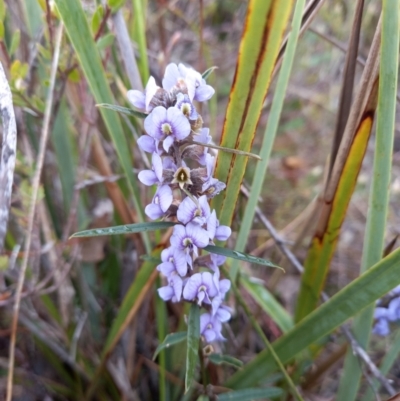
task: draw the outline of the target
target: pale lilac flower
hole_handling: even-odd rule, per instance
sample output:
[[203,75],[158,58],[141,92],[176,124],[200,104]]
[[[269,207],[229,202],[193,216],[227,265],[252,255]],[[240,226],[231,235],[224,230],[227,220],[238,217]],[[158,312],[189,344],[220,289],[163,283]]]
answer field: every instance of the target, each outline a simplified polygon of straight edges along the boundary
[[145,185],[150,186],[157,184],[162,184],[163,180],[163,163],[161,157],[157,153],[153,153],[152,158],[152,170],[142,170],[138,175],[139,180]]
[[209,272],[203,272],[201,273],[197,273],[191,276],[188,280],[183,290],[183,297],[187,300],[191,301],[196,299],[199,306],[204,302],[211,305],[211,298],[212,298],[218,295],[218,289],[215,285],[212,274]]
[[224,264],[226,260],[226,257],[221,255],[211,253],[207,255],[203,255],[199,257],[195,260],[195,266],[203,267],[207,267],[213,271],[214,272],[218,271],[218,267]]
[[159,296],[165,301],[171,300],[173,302],[179,302],[181,298],[182,294],[183,282],[181,277],[177,274],[171,274],[168,278],[168,284],[165,286],[158,289]]
[[167,109],[162,106],[158,106],[145,118],[144,125],[145,129],[149,135],[158,141],[163,141],[163,147],[167,153],[174,140],[180,141],[186,138],[190,134],[191,130],[190,124],[187,118],[183,115],[181,111],[174,107],[170,107]]
[[220,322],[226,322],[230,320],[231,316],[231,308],[225,305],[221,305],[217,310],[214,315]]
[[194,223],[188,223],[186,226],[182,225],[175,225],[173,230],[173,234],[170,239],[171,245],[175,247],[179,250],[186,251],[184,252],[188,253],[192,251],[196,257],[198,253],[197,249],[206,247],[209,243],[209,237],[206,230],[205,230],[198,225]]
[[188,119],[193,121],[197,120],[198,116],[197,112],[194,106],[190,100],[188,95],[182,93],[178,93],[177,97],[177,101],[175,105]]
[[198,200],[198,204],[195,203],[190,197],[186,197],[181,203],[178,208],[177,215],[178,220],[185,225],[191,221],[200,225],[205,224],[210,214],[210,207],[207,201],[207,196],[201,196]]
[[142,150],[149,153],[153,153],[157,152],[157,141],[153,138],[148,135],[142,135],[137,141],[137,143],[141,150]]
[[208,181],[204,182],[203,186],[202,187],[202,193],[206,195],[208,198],[212,198],[219,194],[220,192],[226,188],[226,184],[222,182],[215,178],[211,177]]
[[375,324],[372,331],[373,333],[381,336],[385,336],[389,334],[390,330],[388,318],[388,309],[383,307],[376,307],[374,313],[374,319],[376,319]]
[[133,106],[142,111],[146,112],[150,112],[152,108],[150,105],[152,99],[160,87],[156,86],[155,79],[151,76],[149,79],[145,89],[145,94],[137,90],[129,90],[127,93],[127,97]]
[[231,230],[229,226],[220,225],[218,219],[217,219],[215,210],[213,210],[209,217],[207,221],[207,230],[209,234],[211,240],[212,240],[216,239],[221,241],[225,241],[229,238],[231,234]]
[[162,251],[161,256],[162,263],[157,266],[157,271],[158,270],[166,276],[168,277],[171,273],[176,272],[182,277],[186,276],[188,269],[187,257],[185,253],[171,246],[171,247],[167,248]]
[[221,333],[222,329],[222,325],[220,320],[216,316],[212,316],[210,313],[205,313],[200,316],[200,335],[204,338],[206,342],[210,343],[214,341],[221,341],[225,340]]
[[162,84],[164,89],[169,90],[173,89],[173,87],[177,87],[180,89],[186,90],[191,101],[194,100],[201,102],[208,100],[212,97],[215,91],[211,86],[206,84],[206,82],[198,72],[181,64],[178,66],[175,64],[169,64],[166,69]]
[[392,322],[399,321],[400,319],[400,298],[397,297],[397,298],[392,299],[389,304],[387,310],[387,316],[388,320]]
[[173,200],[173,196],[171,188],[167,185],[161,185],[157,190],[154,196],[151,204],[147,205],[145,209],[145,213],[150,219],[155,220],[165,215],[165,214],[171,205]]

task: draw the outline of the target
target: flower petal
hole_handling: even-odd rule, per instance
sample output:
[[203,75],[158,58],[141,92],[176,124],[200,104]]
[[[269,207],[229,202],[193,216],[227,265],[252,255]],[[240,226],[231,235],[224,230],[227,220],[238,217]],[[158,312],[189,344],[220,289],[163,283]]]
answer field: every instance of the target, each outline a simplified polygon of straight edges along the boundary
[[172,63],[166,67],[166,68],[163,80],[162,79],[162,84],[164,89],[169,90],[173,88],[176,84],[179,78],[181,78],[181,75],[176,64]]
[[160,140],[164,139],[164,135],[161,129],[161,125],[166,121],[166,114],[167,112],[165,108],[161,106],[156,106],[152,111],[146,118],[144,121],[144,127],[148,135],[149,135],[155,139]]
[[151,137],[148,135],[142,135],[137,141],[138,146],[144,151],[150,153],[154,153],[156,150],[155,140]]
[[128,90],[127,94],[127,98],[130,103],[135,107],[140,110],[145,111],[146,107],[145,100],[145,96],[141,91],[135,90]]

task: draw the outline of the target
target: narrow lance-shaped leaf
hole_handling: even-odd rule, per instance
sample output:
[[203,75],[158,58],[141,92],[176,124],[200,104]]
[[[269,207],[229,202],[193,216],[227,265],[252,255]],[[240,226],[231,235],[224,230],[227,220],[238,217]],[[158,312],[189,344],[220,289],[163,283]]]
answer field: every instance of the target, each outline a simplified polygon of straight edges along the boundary
[[170,222],[163,222],[153,222],[143,223],[131,224],[101,228],[91,229],[78,232],[73,234],[70,238],[92,237],[96,236],[117,235],[136,233],[146,231],[153,231],[161,229],[166,229],[176,225],[176,223]]
[[[272,72],[278,55],[284,31],[293,5],[293,1],[280,1],[250,0],[241,41],[236,69],[229,100],[220,145],[225,147],[249,151],[254,138],[256,126],[259,119],[263,103],[270,84]],[[213,199],[213,207],[217,210],[221,210],[220,218],[221,224],[230,224],[247,162],[246,158],[221,152],[218,156],[216,171],[217,178],[228,185],[223,195]]]
[[[378,299],[395,287],[400,284],[400,248],[376,264],[368,271],[348,285],[336,294],[332,298],[310,314],[300,322],[291,330],[273,343],[273,347],[282,363],[287,363],[299,353],[335,329],[363,309],[374,303]],[[228,379],[224,386],[236,389],[245,388],[254,385],[278,368],[268,350],[264,350],[252,361]]]
[[101,103],[96,105],[96,107],[101,108],[103,108],[115,111],[121,113],[136,117],[143,119],[147,117],[147,114],[128,108],[122,106],[111,104],[103,103]]
[[233,366],[236,368],[240,368],[243,366],[243,362],[238,359],[228,355],[225,355],[213,353],[213,354],[208,355],[208,359],[213,363],[218,365],[225,364]]
[[276,268],[283,270],[282,268],[278,266],[267,260],[251,255],[241,252],[233,251],[229,249],[216,246],[212,245],[208,245],[203,249],[211,253],[217,254],[231,258],[247,262],[266,266]]
[[195,373],[198,360],[198,355],[200,336],[200,307],[196,304],[191,304],[188,320],[187,343],[186,367],[185,382],[185,392],[187,392],[191,386]]
[[162,343],[158,345],[156,349],[153,358],[153,361],[161,351],[172,346],[180,343],[186,340],[187,338],[187,332],[178,332],[176,333],[172,333],[167,335]]
[[305,262],[305,271],[302,278],[296,313],[296,321],[301,320],[317,306],[330,264],[331,259],[335,251],[340,229],[345,217],[350,200],[354,190],[370,136],[377,102],[377,97],[379,66],[378,54],[379,44],[379,32],[377,31],[361,81],[356,99],[353,105],[335,164],[322,201],[316,232],[312,240]]

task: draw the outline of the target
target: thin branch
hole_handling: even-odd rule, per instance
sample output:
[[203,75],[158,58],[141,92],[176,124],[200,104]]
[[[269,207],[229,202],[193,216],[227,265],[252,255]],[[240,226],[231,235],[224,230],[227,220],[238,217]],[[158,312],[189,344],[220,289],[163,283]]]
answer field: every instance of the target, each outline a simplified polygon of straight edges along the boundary
[[11,334],[9,358],[9,368],[7,380],[7,396],[6,401],[11,401],[12,397],[13,383],[13,375],[15,359],[15,353],[16,337],[21,297],[23,287],[28,263],[29,252],[32,239],[32,235],[34,220],[36,205],[39,190],[41,173],[43,168],[46,145],[49,134],[49,127],[53,102],[53,95],[56,77],[57,67],[60,54],[61,41],[63,32],[63,25],[61,22],[57,30],[55,51],[51,68],[50,83],[43,124],[39,151],[36,169],[32,185],[32,196],[28,219],[28,224],[27,237],[25,242],[24,253],[21,269],[16,292],[16,298],[14,306],[14,310],[11,328]]
[[[350,344],[355,355],[357,355],[365,364],[376,379],[377,379],[390,395],[397,394],[387,378],[385,378],[377,367],[370,358],[368,354],[359,344],[347,326],[344,325],[340,327],[342,332]],[[271,236],[274,240],[279,250],[286,256],[289,261],[296,269],[300,273],[304,273],[304,268],[295,255],[288,248],[274,227],[260,209],[259,207],[256,207],[256,214],[262,223],[269,232]],[[330,298],[326,293],[322,292],[322,298],[323,302],[327,302]],[[248,190],[242,186],[241,190],[247,197],[249,194]]]
[[14,172],[16,156],[16,137],[17,133],[15,116],[13,107],[11,91],[1,62],[0,63],[0,112],[3,124],[3,136],[1,152],[0,167],[0,253],[3,248],[4,239],[7,229],[12,190]]

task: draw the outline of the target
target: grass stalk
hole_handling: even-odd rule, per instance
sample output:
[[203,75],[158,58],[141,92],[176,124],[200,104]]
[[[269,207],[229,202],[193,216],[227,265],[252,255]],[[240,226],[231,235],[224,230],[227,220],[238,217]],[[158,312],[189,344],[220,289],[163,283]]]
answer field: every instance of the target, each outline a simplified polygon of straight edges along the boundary
[[[397,0],[384,0],[382,8],[382,29],[380,75],[378,102],[377,123],[373,172],[366,227],[362,260],[360,273],[362,274],[381,259],[384,249],[384,242],[389,199],[389,189],[391,174],[395,117],[399,42],[399,6]],[[338,399],[345,401],[352,401],[356,399],[362,373],[357,360],[349,350],[346,356],[345,363],[339,388]],[[370,306],[357,316],[354,322],[353,331],[361,347],[367,348],[369,340],[373,316],[374,306]]]
[[[244,251],[254,217],[257,204],[262,188],[270,158],[272,148],[278,128],[280,118],[289,79],[292,68],[298,40],[305,0],[297,0],[294,11],[291,33],[288,42],[277,84],[265,133],[260,153],[262,160],[258,162],[255,173],[250,195],[247,204],[236,243],[236,250],[240,252]],[[230,270],[230,277],[235,281],[239,267],[239,263],[235,259]]]

